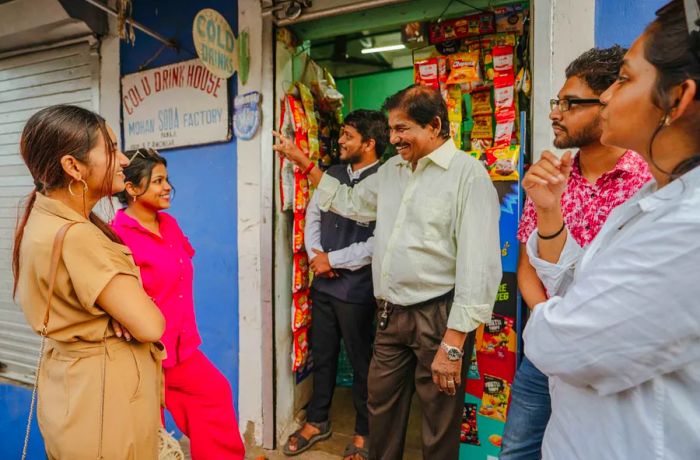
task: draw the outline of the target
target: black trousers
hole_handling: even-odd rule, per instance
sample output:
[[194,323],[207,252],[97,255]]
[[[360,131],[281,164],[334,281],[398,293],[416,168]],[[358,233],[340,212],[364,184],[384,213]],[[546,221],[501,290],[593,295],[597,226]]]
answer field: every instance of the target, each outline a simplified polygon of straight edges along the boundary
[[347,303],[327,294],[312,289],[310,297],[312,302],[312,326],[310,344],[314,367],[313,395],[307,409],[307,421],[317,423],[327,421],[335,387],[341,338],[343,339],[354,374],[352,393],[356,414],[355,433],[366,437],[369,433],[367,399],[367,380],[372,351],[372,345],[374,332],[373,321],[376,310],[376,303],[363,304]]

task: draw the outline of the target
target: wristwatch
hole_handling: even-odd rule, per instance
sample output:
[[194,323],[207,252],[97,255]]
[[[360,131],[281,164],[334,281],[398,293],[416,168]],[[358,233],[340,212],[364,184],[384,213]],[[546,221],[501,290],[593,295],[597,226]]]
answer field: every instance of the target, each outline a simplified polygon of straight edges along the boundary
[[462,359],[464,352],[460,348],[448,345],[444,341],[440,343],[440,347],[446,352],[448,360],[453,361],[457,361]]

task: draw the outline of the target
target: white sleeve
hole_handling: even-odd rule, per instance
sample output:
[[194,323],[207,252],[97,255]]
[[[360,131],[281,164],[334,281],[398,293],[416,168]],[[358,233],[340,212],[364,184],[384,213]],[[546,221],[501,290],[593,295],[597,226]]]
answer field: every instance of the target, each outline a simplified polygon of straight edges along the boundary
[[685,220],[660,219],[641,225],[615,241],[610,247],[604,248],[578,273],[575,281],[563,296],[556,296],[536,306],[524,332],[526,354],[536,367],[549,376],[556,376],[572,385],[593,387],[600,395],[608,395],[637,386],[657,376],[672,372],[700,359],[700,282],[696,279],[700,262],[700,225],[688,216]]
[[328,253],[329,262],[332,268],[346,269],[354,271],[371,264],[372,257],[374,246],[374,235],[363,242],[357,242],[339,250]]
[[538,249],[538,238],[536,230],[529,236],[526,247],[530,262],[544,286],[549,296],[560,295],[564,293],[573,280],[574,272],[577,265],[584,252],[581,247],[570,234],[567,234],[566,242],[559,259],[556,263],[551,263],[539,258]]
[[308,260],[311,261],[316,255],[312,249],[316,249],[323,251],[321,243],[321,217],[316,194],[314,194],[311,199],[307,207],[305,219],[304,237],[305,249],[308,256]]

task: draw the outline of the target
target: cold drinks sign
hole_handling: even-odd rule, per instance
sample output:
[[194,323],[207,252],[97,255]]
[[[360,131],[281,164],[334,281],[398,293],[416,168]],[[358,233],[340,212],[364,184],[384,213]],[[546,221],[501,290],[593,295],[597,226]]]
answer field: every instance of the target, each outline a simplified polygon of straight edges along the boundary
[[196,16],[193,22],[193,39],[198,56],[209,70],[218,77],[225,78],[230,78],[237,69],[237,54],[236,39],[230,26],[224,17],[215,10],[207,8],[200,11]]
[[231,139],[228,109],[228,91],[227,80],[216,76],[199,59],[195,59],[123,76],[121,80],[125,146],[128,150],[145,147],[161,149],[226,141]]

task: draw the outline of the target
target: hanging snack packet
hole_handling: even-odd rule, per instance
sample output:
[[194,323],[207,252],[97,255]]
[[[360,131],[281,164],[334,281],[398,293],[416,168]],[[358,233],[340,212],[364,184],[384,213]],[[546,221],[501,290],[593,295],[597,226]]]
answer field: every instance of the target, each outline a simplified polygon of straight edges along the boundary
[[[507,84],[507,80],[501,79],[499,82],[500,86],[494,84],[494,100],[497,113],[503,110],[508,109],[512,107],[514,103],[514,85],[510,84]],[[502,83],[506,83],[505,85]]]
[[510,145],[505,147],[497,147],[489,149],[486,151],[489,172],[493,181],[501,181],[518,180],[519,176],[518,171],[518,165],[520,150],[520,145]]
[[480,84],[481,80],[480,76],[479,55],[477,50],[472,52],[463,52],[450,55],[448,59],[450,71],[447,81],[447,85],[458,84],[468,84],[472,86]]
[[480,352],[489,355],[493,355],[500,359],[504,359],[509,351],[515,353],[516,338],[514,328],[514,318],[497,314],[493,314],[491,320],[485,324]]
[[293,222],[292,252],[296,253],[300,252],[304,250],[304,239],[305,217],[305,213],[301,212],[295,212]]
[[307,138],[309,149],[309,156],[312,161],[316,162],[319,158],[320,149],[319,140],[319,127],[314,106],[314,98],[309,88],[301,82],[297,82],[296,85],[299,91],[306,118],[307,134]]
[[309,290],[307,289],[293,294],[292,317],[292,331],[295,332],[304,327],[310,325],[311,321],[311,312],[309,296]]
[[480,442],[478,437],[477,418],[477,405],[472,403],[464,403],[460,434],[460,442],[463,443],[479,446]]
[[471,133],[471,137],[472,141],[475,139],[493,139],[493,121],[491,115],[476,115],[472,117],[474,122],[473,128]]
[[493,144],[493,138],[485,138],[481,139],[477,138],[471,138],[471,147],[472,151],[477,151],[482,152],[486,150],[491,148]]
[[450,136],[453,140],[457,148],[460,149],[462,148],[462,131],[461,133],[462,121],[449,121],[450,129]]
[[471,112],[472,116],[483,115],[491,115],[493,111],[491,104],[491,91],[487,88],[476,90],[471,92]]
[[448,113],[448,121],[462,121],[462,94],[461,90],[459,86],[449,86],[448,89],[446,102]]
[[494,69],[496,73],[513,73],[514,66],[513,59],[513,46],[508,46],[500,45],[494,47],[492,51],[493,55]]
[[435,57],[418,61],[414,65],[414,83],[417,84],[430,87],[435,89],[439,89],[439,80],[438,59]]
[[[281,211],[288,211],[293,209],[294,201],[294,167],[293,163],[285,158],[280,156],[280,197]],[[294,125],[289,102],[289,96],[286,96],[281,102],[281,113],[279,130],[286,138],[294,138]]]
[[505,121],[498,121],[496,125],[494,137],[494,147],[505,147],[510,145],[514,129],[514,120],[507,120]]
[[481,415],[498,420],[502,422],[506,422],[506,417],[510,394],[510,385],[506,380],[489,375],[484,375],[484,382],[482,402],[479,412]]
[[303,251],[293,255],[292,288],[292,293],[296,293],[308,288],[309,268],[307,254]]
[[305,213],[310,198],[310,194],[308,178],[295,167],[294,180],[294,213]]
[[292,371],[296,371],[304,366],[308,358],[309,345],[308,332],[308,327],[303,327],[293,333],[292,367]]

